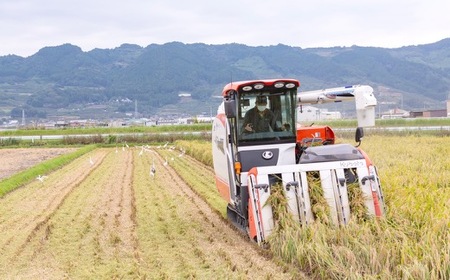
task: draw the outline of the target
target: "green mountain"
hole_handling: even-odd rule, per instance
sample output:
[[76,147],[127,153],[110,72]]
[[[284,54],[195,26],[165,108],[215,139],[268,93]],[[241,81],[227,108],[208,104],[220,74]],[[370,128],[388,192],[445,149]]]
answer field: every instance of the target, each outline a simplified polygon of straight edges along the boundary
[[230,81],[284,77],[300,79],[302,90],[308,90],[355,84],[367,84],[372,86],[379,101],[408,109],[439,109],[445,107],[444,102],[450,92],[450,38],[431,44],[405,47],[392,49],[354,46],[350,47],[316,48],[305,49],[283,45],[255,47],[238,44],[212,45],[174,42],[161,45],[152,44],[144,48],[126,43],[115,49],[96,49],[86,52],[71,44],[43,48],[33,55],[25,58],[13,55],[0,56],[0,117],[20,117],[24,109],[28,118],[70,117],[75,118],[120,118],[137,112],[142,116],[148,117],[184,113],[190,114],[215,113],[223,86]]

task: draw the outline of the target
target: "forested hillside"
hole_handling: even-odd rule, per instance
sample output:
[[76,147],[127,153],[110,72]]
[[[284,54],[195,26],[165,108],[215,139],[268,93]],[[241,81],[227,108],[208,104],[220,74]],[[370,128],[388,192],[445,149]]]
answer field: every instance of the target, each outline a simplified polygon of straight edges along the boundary
[[[219,95],[223,86],[229,81],[284,77],[300,79],[303,90],[307,90],[354,84],[368,84],[374,87],[378,100],[401,104],[406,109],[441,108],[450,91],[450,38],[431,44],[390,49],[354,46],[350,47],[316,48],[305,49],[283,45],[254,47],[237,44],[213,45],[173,42],[161,45],[152,44],[144,48],[136,45],[125,44],[113,49],[95,49],[84,53],[79,47],[69,44],[53,47],[45,47],[35,54],[26,58],[13,55],[0,57],[0,116],[20,117],[23,108],[27,111],[27,116],[34,118],[43,118],[56,115],[75,115],[97,117],[123,117],[124,113],[138,111],[143,116],[153,116],[183,111],[193,114],[205,113],[215,109],[221,99],[213,98]],[[190,98],[180,97],[180,93],[191,94]]]

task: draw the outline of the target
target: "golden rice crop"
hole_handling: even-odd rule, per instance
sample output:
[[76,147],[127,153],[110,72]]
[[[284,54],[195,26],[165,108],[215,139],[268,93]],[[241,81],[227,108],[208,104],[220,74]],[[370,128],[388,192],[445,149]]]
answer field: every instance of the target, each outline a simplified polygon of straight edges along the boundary
[[[309,177],[310,193],[314,206],[313,211],[316,219],[315,223],[307,227],[294,226],[288,227],[284,226],[270,237],[270,250],[287,263],[295,264],[299,270],[305,271],[314,277],[330,279],[359,279],[363,278],[392,279],[450,279],[450,137],[444,137],[419,135],[401,136],[388,136],[372,135],[363,139],[362,148],[370,157],[378,169],[385,200],[386,212],[384,217],[377,219],[366,219],[360,202],[361,195],[358,188],[348,185],[350,195],[355,204],[351,205],[353,219],[346,227],[338,227],[329,225],[324,204],[320,203],[320,188],[314,187],[314,176]],[[338,139],[338,142],[352,142],[352,139]]]
[[315,220],[327,224],[331,224],[329,212],[329,207],[327,202],[324,197],[324,193],[321,184],[319,174],[318,172],[308,172],[307,176],[308,186],[308,190],[310,197],[311,205],[311,209],[313,216]]

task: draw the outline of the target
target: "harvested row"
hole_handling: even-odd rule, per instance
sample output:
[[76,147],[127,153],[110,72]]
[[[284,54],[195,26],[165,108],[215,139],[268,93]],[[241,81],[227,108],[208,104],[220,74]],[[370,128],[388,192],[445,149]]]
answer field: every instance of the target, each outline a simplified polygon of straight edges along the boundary
[[[86,156],[77,160],[58,171],[49,175],[43,184],[38,183],[36,192],[24,194],[23,206],[36,205],[44,205],[40,207],[32,206],[24,215],[31,213],[38,217],[46,217],[39,220],[28,234],[28,218],[17,214],[23,211],[16,199],[17,191],[8,196],[4,199],[13,209],[11,218],[17,226],[10,234],[26,235],[25,242],[15,236],[5,249],[13,253],[14,263],[5,274],[16,275],[20,278],[29,278],[38,277],[60,279],[64,277],[87,277],[102,275],[103,267],[115,262],[110,261],[117,252],[121,253],[134,245],[129,240],[133,240],[132,233],[129,229],[132,207],[130,207],[133,196],[123,187],[131,186],[131,171],[124,168],[132,163],[132,157],[121,157],[121,162],[116,162],[119,157],[104,148],[90,155],[94,162],[92,166]],[[117,246],[119,240],[127,240],[121,248]],[[29,185],[21,189],[25,191],[33,187]],[[57,203],[58,207],[48,207],[51,203]],[[126,262],[121,258],[120,263]]]
[[[43,184],[36,181],[10,193],[0,200],[0,229],[2,233],[0,244],[2,251],[0,258],[0,278],[37,279],[132,279],[229,278],[285,279],[293,276],[262,255],[256,245],[249,242],[233,229],[195,193],[186,184],[169,165],[164,165],[164,159],[151,149],[139,156],[139,150],[116,151],[112,149],[97,149],[49,175]],[[192,162],[189,167],[191,174],[203,168],[201,164]],[[151,176],[150,169],[153,164],[156,170],[155,176]],[[88,163],[91,156],[93,164]]]
[[[161,279],[167,278],[234,279],[246,278],[259,279],[286,279],[292,277],[273,262],[260,254],[259,248],[238,233],[200,198],[177,174],[171,166],[175,164],[180,164],[188,159],[188,156],[179,157],[175,152],[163,157],[156,153],[152,153],[150,157],[143,156],[141,160],[136,161],[135,177],[142,178],[151,177],[150,184],[144,180],[136,180],[136,200],[138,225],[141,220],[148,221],[141,226],[138,226],[138,234],[141,247],[143,251],[143,258],[153,269],[151,277]],[[197,171],[205,167],[197,161],[191,161],[187,169],[193,175],[203,177]],[[149,174],[150,166],[154,162],[156,171],[154,178]],[[211,174],[204,174],[205,177]]]
[[[36,181],[23,188],[17,190],[1,200],[0,207],[0,231],[2,234],[0,241],[0,247],[3,254],[0,257],[2,261],[11,261],[15,259],[20,259],[21,251],[26,247],[28,242],[35,237],[38,231],[46,225],[48,221],[61,205],[70,193],[86,178],[87,178],[93,169],[100,164],[102,159],[106,154],[104,150],[97,150],[95,155],[98,159],[96,166],[90,167],[86,157],[79,158],[65,168],[56,172],[42,183]],[[0,269],[4,269],[3,265]]]
[[208,204],[225,218],[226,218],[226,211],[227,203],[224,199],[220,197],[216,187],[215,186],[214,172],[212,168],[200,162],[194,158],[189,156],[185,156],[184,149],[182,153],[175,151],[162,149],[158,151],[185,181],[193,190],[205,200],[206,200]]

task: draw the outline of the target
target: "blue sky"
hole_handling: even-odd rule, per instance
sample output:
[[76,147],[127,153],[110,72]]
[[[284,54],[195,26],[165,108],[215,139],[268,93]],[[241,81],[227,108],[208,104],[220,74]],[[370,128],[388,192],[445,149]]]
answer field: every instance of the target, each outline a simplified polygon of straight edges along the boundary
[[417,1],[413,0],[320,0],[312,1],[290,0],[230,0],[226,1],[190,0],[121,0],[0,0],[0,56],[14,54],[26,57],[32,55],[45,46],[55,46],[67,43],[79,46],[86,52],[95,48],[115,48],[124,43],[132,43],[144,47],[152,43],[161,44],[172,42],[218,44],[239,43],[251,46],[267,46],[281,44],[303,48],[345,46],[357,45],[389,48],[432,43],[450,37],[450,1],[444,0]]

